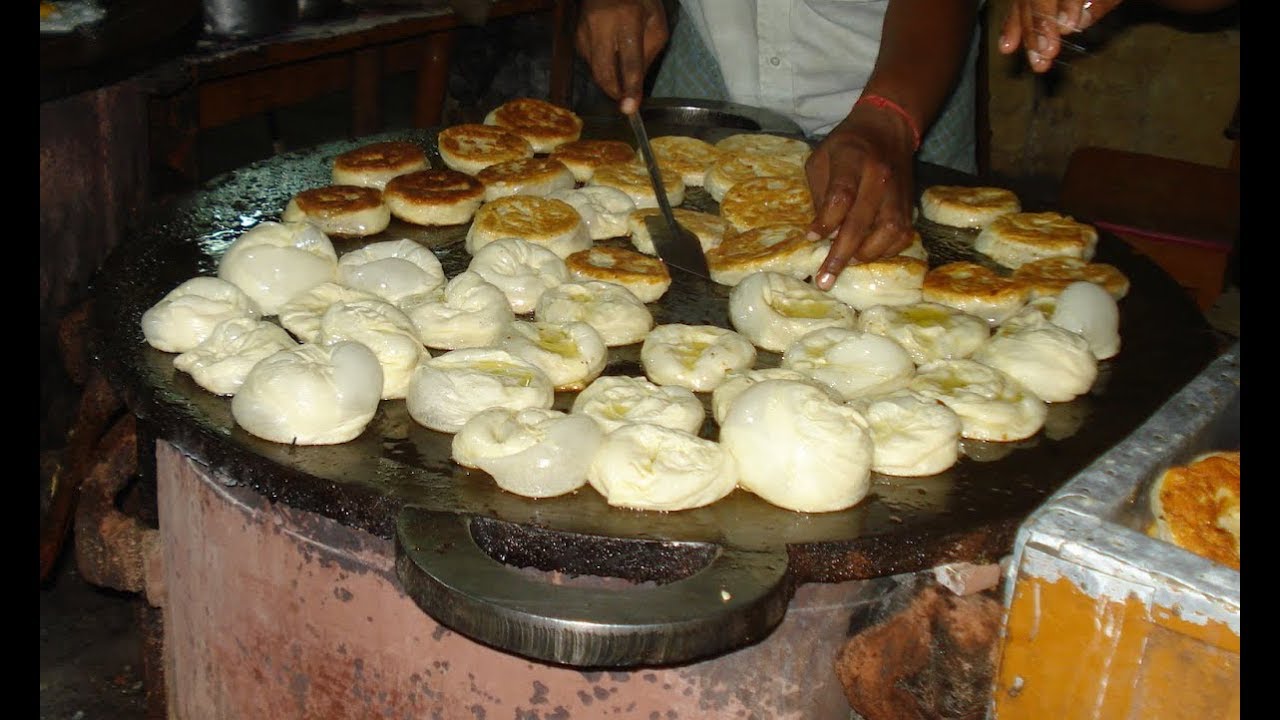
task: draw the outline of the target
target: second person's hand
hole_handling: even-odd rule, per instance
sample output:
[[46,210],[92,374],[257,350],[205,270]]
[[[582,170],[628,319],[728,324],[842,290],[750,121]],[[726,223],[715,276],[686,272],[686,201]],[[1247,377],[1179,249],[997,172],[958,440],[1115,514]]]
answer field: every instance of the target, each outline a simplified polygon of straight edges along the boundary
[[1021,46],[1025,48],[1030,69],[1038,73],[1047,71],[1061,50],[1062,36],[1084,30],[1120,4],[1121,0],[1014,0],[1004,21],[998,43],[998,50],[1003,54],[1011,54]]
[[577,51],[589,65],[594,80],[609,97],[619,101],[621,113],[630,114],[638,110],[643,94],[644,82],[648,69],[669,40],[669,28],[662,0],[581,0],[575,38]]
[[807,161],[806,171],[815,206],[815,219],[810,229],[810,238],[815,240],[835,235],[830,251],[815,277],[815,284],[822,290],[830,289],[839,273],[852,261],[869,261],[896,254],[907,247],[912,240],[913,160],[915,145],[912,128],[895,115],[877,108],[859,105],[821,142]]

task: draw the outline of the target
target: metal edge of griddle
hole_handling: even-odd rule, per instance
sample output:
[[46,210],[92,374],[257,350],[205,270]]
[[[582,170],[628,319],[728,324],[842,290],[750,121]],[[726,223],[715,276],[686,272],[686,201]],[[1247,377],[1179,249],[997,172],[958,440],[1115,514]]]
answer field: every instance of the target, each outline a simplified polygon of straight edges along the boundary
[[[113,377],[136,390],[131,396],[144,412],[161,415],[160,425],[185,441],[189,450],[207,463],[231,469],[226,474],[276,500],[304,507],[352,523],[389,540],[393,523],[386,511],[401,502],[364,485],[340,484],[311,477],[290,467],[288,459],[277,462],[231,443],[225,428],[210,428],[192,420],[180,405],[164,401],[155,388],[142,387],[135,367],[129,367],[128,357],[135,348],[114,348],[98,353],[108,366],[117,366]],[[975,517],[966,529],[939,523],[919,528],[919,542],[900,544],[871,535],[848,541],[800,542],[790,547],[797,581],[836,582],[919,568],[931,563],[969,559],[964,555],[975,552],[986,558],[1006,552],[1013,534],[996,518]],[[1168,286],[1152,293],[1163,298],[1183,291],[1153,264],[1134,254],[1132,272],[1137,289],[1151,282]],[[1197,317],[1208,337],[1210,330],[1186,297],[1180,305],[1176,301],[1161,308],[1171,325],[1184,328]],[[113,307],[109,304],[96,306],[103,312],[97,325],[101,328],[118,322],[132,311],[135,322],[142,309]],[[130,291],[130,280],[111,266],[104,273],[108,285],[115,284],[116,301]],[[920,175],[934,182],[961,182],[968,176],[936,166],[931,173]],[[1121,249],[1115,238],[1105,238],[1100,247]],[[1198,363],[1198,358],[1174,355],[1178,361]],[[278,455],[288,455],[289,448],[270,447]],[[1185,334],[1178,336],[1181,341],[1193,340]],[[1029,513],[1035,506],[1026,506],[1022,513]]]
[[[682,664],[739,649],[766,638],[783,618],[795,587],[781,551],[744,551],[704,544],[576,537],[571,534],[552,533],[562,543],[560,559],[545,550],[548,538],[521,527],[506,527],[487,518],[460,516],[407,506],[399,515],[395,545],[397,574],[411,599],[441,624],[482,643],[532,659],[581,668],[614,668]],[[645,543],[655,555],[664,554],[675,560],[655,568],[644,560],[631,569],[640,573],[626,579],[598,572],[600,556],[613,552],[635,557]],[[512,536],[526,536],[533,542],[524,548]]]
[[[173,249],[162,222],[140,244],[119,248],[109,257],[93,289],[98,298],[91,336],[91,350],[116,385],[123,385],[135,413],[151,416],[160,432],[216,471],[276,501],[331,517],[388,539],[393,537],[397,511],[407,504],[396,488],[382,488],[360,483],[340,483],[307,474],[291,464],[291,453],[308,454],[309,449],[271,446],[270,458],[253,449],[264,444],[237,436],[234,428],[213,427],[180,403],[176,388],[152,386],[138,358],[148,350],[137,345],[138,325],[145,301],[159,291],[159,281],[147,273],[162,269],[175,251],[183,258],[199,256],[192,248]],[[961,560],[993,561],[1009,550],[1017,523],[1035,508],[1031,505],[1012,507],[1010,516],[992,517],[991,510],[977,507],[956,522],[926,521],[912,527],[917,535],[909,540],[877,534],[846,539],[785,542],[791,582],[835,582],[917,570],[942,562]],[[1138,292],[1122,306],[1122,316],[1134,319],[1161,318],[1161,323],[1143,323],[1130,335],[1145,363],[1168,354],[1166,371],[1186,380],[1208,362],[1213,340],[1206,322],[1179,286],[1150,261],[1129,250],[1117,238],[1104,235],[1098,247],[1101,259],[1122,264]],[[1135,401],[1109,420],[1136,425],[1168,395],[1153,396],[1145,369],[1121,362],[1123,385],[1106,389],[1108,394]],[[974,183],[973,177],[934,166],[921,166],[917,183]],[[227,222],[261,216],[262,208],[245,199],[245,207],[228,207],[220,217]],[[255,164],[262,176],[276,174],[299,156],[298,152]],[[398,131],[371,138],[322,146],[329,153],[376,139],[396,137],[423,131]],[[825,523],[830,518],[798,515],[785,521],[800,526]],[[668,518],[657,517],[643,536],[662,537]],[[1096,437],[1086,444],[1090,459],[1104,450]],[[212,189],[238,180],[224,176],[205,185]],[[533,511],[528,527],[536,533],[542,516]],[[185,206],[180,202],[166,211],[182,215]],[[1058,458],[1071,468],[1083,458]],[[1035,496],[1037,505],[1056,485]],[[1014,463],[1029,478],[1036,472]],[[1160,339],[1160,348],[1140,347]],[[515,506],[512,498],[498,498]]]

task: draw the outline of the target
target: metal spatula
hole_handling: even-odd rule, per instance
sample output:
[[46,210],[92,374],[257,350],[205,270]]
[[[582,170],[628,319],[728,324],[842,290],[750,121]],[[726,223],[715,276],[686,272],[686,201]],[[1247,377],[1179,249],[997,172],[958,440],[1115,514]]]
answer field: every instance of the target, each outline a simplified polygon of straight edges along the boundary
[[668,265],[709,280],[709,270],[700,243],[695,235],[677,222],[671,209],[654,155],[639,110],[627,116],[635,136],[651,180],[663,222],[648,224],[655,248],[660,258]]

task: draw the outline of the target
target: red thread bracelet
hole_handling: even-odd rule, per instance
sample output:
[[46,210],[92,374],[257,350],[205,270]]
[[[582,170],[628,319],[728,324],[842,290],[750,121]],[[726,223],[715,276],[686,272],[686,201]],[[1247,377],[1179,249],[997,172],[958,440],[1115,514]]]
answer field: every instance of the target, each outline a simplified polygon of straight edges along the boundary
[[876,94],[862,94],[855,103],[855,107],[860,104],[866,103],[878,108],[887,109],[899,115],[907,124],[912,131],[914,143],[913,151],[919,149],[922,139],[921,132],[916,122],[912,117],[902,106],[887,98]]

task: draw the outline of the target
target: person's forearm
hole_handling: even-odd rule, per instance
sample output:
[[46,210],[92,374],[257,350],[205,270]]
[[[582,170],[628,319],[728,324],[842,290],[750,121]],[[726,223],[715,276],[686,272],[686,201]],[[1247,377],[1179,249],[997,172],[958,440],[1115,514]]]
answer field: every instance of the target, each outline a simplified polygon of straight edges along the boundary
[[886,13],[878,58],[862,94],[883,96],[895,102],[911,114],[921,132],[925,133],[937,117],[955,84],[968,52],[976,21],[978,0],[891,0]]
[[575,35],[575,48],[587,64],[596,83],[610,97],[621,101],[620,109],[625,115],[635,112],[643,95],[644,81],[649,68],[661,52],[670,35],[663,0],[580,0]]

